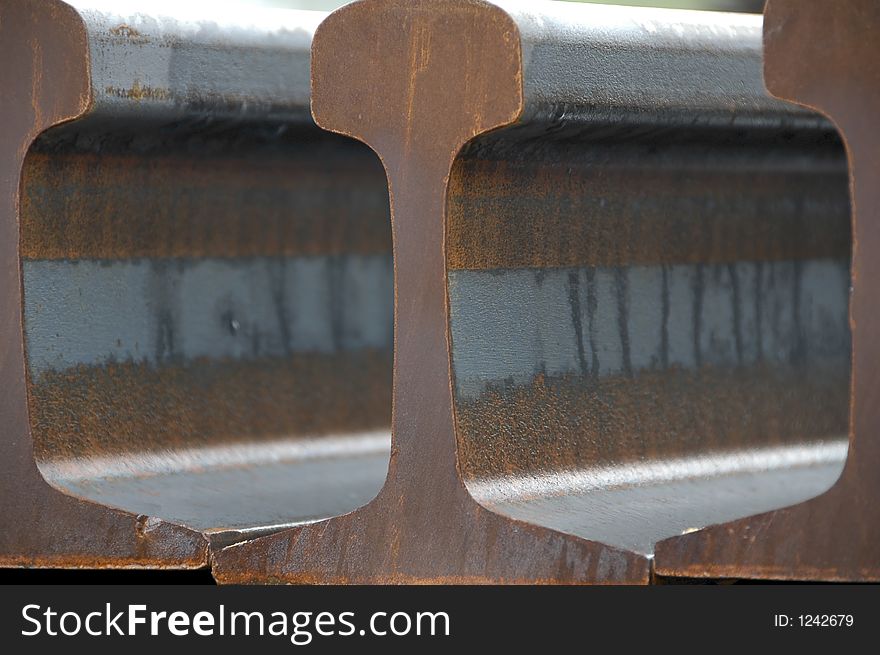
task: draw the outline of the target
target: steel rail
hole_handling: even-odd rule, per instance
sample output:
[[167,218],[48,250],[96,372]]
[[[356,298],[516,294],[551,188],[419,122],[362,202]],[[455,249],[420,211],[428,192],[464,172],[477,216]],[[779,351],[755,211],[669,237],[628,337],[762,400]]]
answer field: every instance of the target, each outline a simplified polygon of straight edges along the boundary
[[[760,17],[670,10],[462,0],[361,0],[330,15],[283,11],[188,16],[184,6],[162,14],[118,3],[0,2],[2,177],[3,334],[1,423],[12,455],[2,464],[0,563],[7,566],[206,567],[222,582],[482,582],[649,583],[653,576],[876,580],[870,400],[870,262],[859,254],[870,240],[871,189],[853,182],[854,232],[847,183],[864,178],[873,142],[863,125],[876,83],[870,66],[851,76],[851,57],[867,62],[877,18],[867,3],[797,12],[782,0],[770,5],[763,41]],[[835,56],[815,62],[797,49],[819,41]],[[810,31],[830,25],[826,42]]]
[[0,48],[2,52],[0,111],[4,117],[0,135],[0,155],[2,212],[0,216],[0,242],[3,276],[0,287],[3,320],[0,338],[3,395],[0,406],[5,454],[0,472],[2,529],[0,533],[0,560],[5,565],[102,566],[109,562],[118,566],[205,566],[208,542],[197,532],[83,502],[61,493],[46,483],[37,469],[27,407],[19,249],[20,178],[27,149],[42,131],[86,113],[89,103],[89,63],[86,32],[76,13],[61,2],[23,2],[0,4]]
[[804,503],[712,527],[659,543],[656,553],[656,570],[662,575],[701,578],[748,578],[846,581],[877,581],[880,577],[880,517],[876,500],[880,492],[878,418],[874,379],[878,358],[876,333],[879,329],[874,287],[880,274],[873,252],[877,246],[877,219],[880,203],[876,181],[880,146],[873,122],[880,104],[880,67],[878,61],[880,6],[867,0],[832,5],[816,1],[770,0],[765,10],[764,41],[766,53],[765,78],[769,91],[778,97],[823,113],[838,127],[845,140],[850,166],[853,224],[852,298],[849,318],[852,329],[852,375],[849,393],[849,456],[839,479],[829,491]]
[[0,511],[0,564],[7,566],[118,567],[208,567],[210,544],[225,544],[287,525],[350,511],[376,494],[386,470],[389,448],[392,274],[387,196],[380,166],[365,148],[316,130],[308,111],[310,43],[321,12],[214,10],[210,18],[189,13],[185,2],[159,9],[151,3],[6,1],[0,2],[2,203],[3,399],[0,411],[4,449]]
[[365,141],[383,160],[391,193],[395,264],[395,373],[392,459],[385,485],[374,501],[352,513],[228,547],[215,555],[215,574],[221,582],[649,582],[654,543],[672,535],[810,498],[831,486],[844,461],[850,343],[846,317],[850,241],[845,159],[832,125],[812,112],[771,98],[762,87],[760,18],[706,13],[542,4],[494,6],[476,1],[412,2],[365,0],[339,9],[318,28],[313,46],[312,110],[320,127]]

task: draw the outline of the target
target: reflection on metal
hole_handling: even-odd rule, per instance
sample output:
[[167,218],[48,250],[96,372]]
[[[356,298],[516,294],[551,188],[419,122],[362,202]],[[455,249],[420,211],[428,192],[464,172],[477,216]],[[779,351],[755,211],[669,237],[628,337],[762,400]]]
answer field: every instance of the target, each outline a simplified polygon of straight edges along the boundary
[[847,318],[848,261],[821,260],[601,268],[524,268],[488,271],[454,270],[449,273],[456,384],[460,398],[471,400],[489,389],[528,384],[536,374],[601,378],[674,370],[725,369],[763,365],[776,368],[809,360],[834,366],[846,361],[850,348]]
[[391,310],[392,261],[389,255],[282,258],[140,260],[25,260],[23,268],[29,373],[37,381],[44,372],[123,361],[161,367],[176,360],[209,359],[249,360],[303,353],[333,353],[338,351],[389,350],[392,341]]
[[647,582],[657,540],[803,500],[828,490],[840,473],[846,454],[850,341],[848,310],[850,238],[846,161],[833,127],[817,114],[770,98],[761,82],[760,18],[655,10],[523,4],[365,0],[336,11],[319,27],[313,47],[313,112],[320,126],[369,143],[384,162],[392,198],[395,266],[395,369],[392,461],[384,488],[374,501],[353,513],[224,548],[215,556],[215,575],[223,582],[455,582]]

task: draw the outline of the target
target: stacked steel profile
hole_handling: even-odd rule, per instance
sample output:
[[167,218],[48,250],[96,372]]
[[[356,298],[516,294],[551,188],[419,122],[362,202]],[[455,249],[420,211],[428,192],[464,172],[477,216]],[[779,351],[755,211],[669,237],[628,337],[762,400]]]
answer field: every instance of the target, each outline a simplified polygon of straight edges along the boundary
[[491,5],[477,0],[361,0],[330,14],[276,11],[165,17],[73,2],[0,1],[0,122],[2,302],[0,434],[6,447],[0,513],[0,563],[19,566],[206,567],[222,582],[500,582],[643,583],[666,578],[770,578],[868,580],[880,579],[872,402],[871,213],[876,211],[874,139],[868,122],[880,94],[876,50],[880,11],[866,0],[839,5],[771,0],[763,31],[760,16],[544,3]]

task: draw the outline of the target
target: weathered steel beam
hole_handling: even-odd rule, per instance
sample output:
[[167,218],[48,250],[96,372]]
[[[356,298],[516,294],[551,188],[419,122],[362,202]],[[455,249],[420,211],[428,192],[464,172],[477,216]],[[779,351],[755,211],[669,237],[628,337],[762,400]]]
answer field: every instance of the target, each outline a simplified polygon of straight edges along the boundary
[[[874,579],[876,560],[869,510],[844,518],[843,508],[868,506],[873,481],[861,436],[870,428],[860,363],[871,361],[865,338],[851,350],[848,300],[852,243],[845,152],[831,123],[814,112],[770,97],[761,82],[761,23],[757,17],[627,8],[377,0],[344,7],[319,28],[313,48],[311,108],[321,127],[363,141],[379,154],[386,173],[363,144],[316,129],[308,115],[310,46],[320,15],[294,12],[162,17],[94,5],[0,1],[3,144],[3,280],[5,397],[0,420],[12,456],[3,464],[0,564],[27,566],[206,566],[213,545],[216,577],[223,582],[648,582],[652,555],[663,576]],[[846,131],[863,131],[851,106],[780,87],[779,95],[822,108]],[[698,532],[694,530],[815,498],[834,484],[846,458],[851,374],[854,406],[847,469],[831,492],[798,507]],[[394,237],[394,439],[390,462],[392,233]],[[855,328],[871,324],[864,287],[857,284],[852,311]],[[859,154],[849,146],[854,176],[872,141],[860,136]],[[838,85],[842,55],[819,70]],[[855,206],[871,208],[870,190],[855,185]],[[859,4],[862,30],[874,29],[873,10]],[[874,83],[869,68],[862,86],[842,89],[846,100]],[[855,278],[870,279],[870,263],[856,257]],[[849,545],[836,551],[836,527]]]
[[42,131],[85,114],[90,102],[87,35],[82,21],[71,8],[59,2],[21,1],[0,3],[0,115],[4,116],[0,129],[0,254],[2,277],[0,281],[0,370],[3,392],[0,402],[4,453],[0,467],[0,561],[3,565],[88,567],[108,565],[201,567],[206,563],[207,540],[197,532],[127,513],[96,506],[63,494],[45,482],[34,461],[34,443],[29,425],[23,336],[19,244],[20,178],[27,150]]
[[318,29],[313,47],[312,110],[320,126],[362,140],[380,154],[391,189],[395,263],[395,373],[392,459],[385,487],[370,504],[350,514],[224,548],[215,556],[215,574],[222,582],[447,582],[452,581],[647,582],[655,542],[687,530],[804,500],[830,487],[845,460],[849,332],[846,318],[850,238],[845,159],[831,124],[815,114],[770,98],[761,83],[760,18],[704,13],[541,4],[493,6],[473,1],[415,2],[364,0],[333,13]]
[[521,58],[517,27],[505,12],[478,1],[356,2],[331,15],[317,30],[313,47],[313,112],[319,126],[363,140],[378,153],[385,166],[391,196],[395,265],[395,363],[391,461],[385,486],[375,500],[352,514],[288,530],[271,539],[257,539],[240,548],[227,548],[216,555],[215,574],[221,581],[364,582],[506,582],[576,581],[645,582],[648,574],[647,559],[501,516],[482,508],[465,489],[456,453],[449,343],[449,305],[446,292],[445,232],[447,183],[456,154],[472,137],[515,121],[522,111]]
[[0,2],[4,183],[3,237],[4,399],[0,419],[4,445],[15,453],[4,460],[0,532],[0,564],[27,566],[208,566],[208,542],[225,543],[285,525],[348,512],[376,495],[388,465],[390,408],[392,267],[387,193],[380,166],[364,147],[317,130],[309,115],[309,47],[321,13],[266,10],[189,16],[185,5],[170,17],[112,3],[9,2]]
[[876,499],[880,496],[880,442],[877,435],[880,419],[876,398],[876,369],[880,356],[877,335],[880,326],[876,298],[880,266],[874,253],[880,244],[878,176],[880,145],[875,123],[880,104],[880,5],[869,0],[835,3],[770,0],[766,9],[764,31],[766,85],[775,96],[818,110],[834,122],[844,138],[850,165],[853,223],[852,295],[850,317],[852,332],[852,374],[849,398],[849,456],[840,477],[829,491],[804,503],[712,527],[659,543],[656,553],[656,570],[664,576],[719,577],[851,581],[880,581],[880,510]]

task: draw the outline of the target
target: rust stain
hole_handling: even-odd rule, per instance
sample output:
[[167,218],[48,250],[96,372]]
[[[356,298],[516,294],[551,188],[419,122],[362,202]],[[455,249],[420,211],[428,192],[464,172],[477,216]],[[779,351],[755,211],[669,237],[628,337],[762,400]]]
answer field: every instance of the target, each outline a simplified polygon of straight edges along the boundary
[[121,153],[42,152],[32,148],[26,160],[23,176],[21,212],[21,252],[25,259],[112,259],[174,257],[228,257],[390,253],[391,245],[388,196],[380,164],[361,148],[335,147],[331,144],[320,147],[320,157],[308,147],[291,145],[290,154],[229,154],[212,158],[208,166],[203,158],[174,151],[137,156]]
[[137,101],[150,100],[158,101],[167,100],[172,97],[172,93],[170,89],[143,85],[136,79],[132,84],[130,88],[126,88],[110,86],[105,87],[105,91],[108,95]]
[[845,436],[848,423],[848,369],[844,366],[819,370],[757,366],[727,371],[708,368],[698,371],[673,370],[641,373],[634,377],[616,376],[593,380],[575,376],[536,376],[531,384],[491,390],[472,400],[456,401],[457,431],[461,464],[465,477],[476,479],[575,469],[579,467],[644,461],[665,457],[792,444]]
[[46,372],[29,385],[29,406],[37,460],[44,461],[242,442],[251,442],[298,435],[310,437],[383,428],[389,426],[391,401],[391,353],[384,351],[364,351],[335,356],[313,354],[249,361],[198,360],[184,366],[155,367],[133,363],[113,363],[100,367],[81,366],[61,372]]
[[109,33],[116,37],[123,38],[137,44],[147,43],[149,38],[133,27],[127,24],[123,23],[109,30]]
[[812,169],[778,171],[687,167],[677,170],[633,161],[628,165],[605,166],[591,162],[578,162],[576,153],[562,152],[546,159],[522,154],[499,160],[469,154],[457,159],[451,176],[448,200],[447,264],[450,269],[486,270],[522,267],[610,266],[763,261],[849,257],[851,234],[845,163],[840,151],[836,173]]

